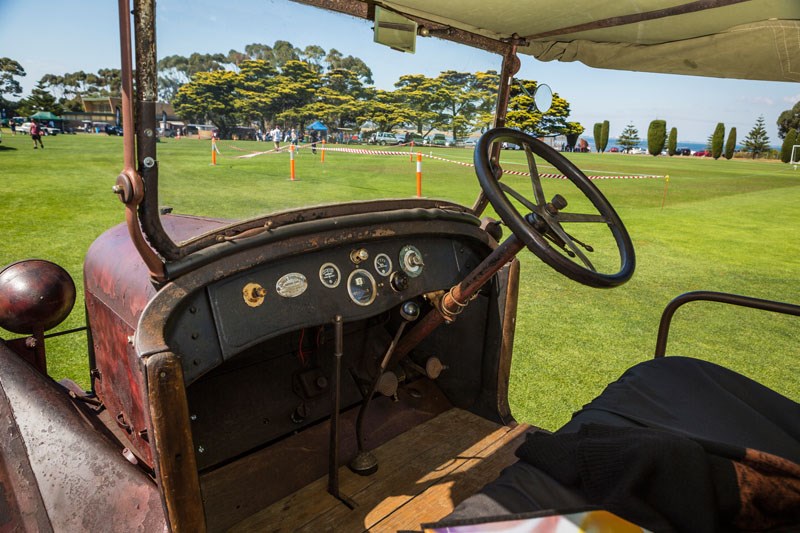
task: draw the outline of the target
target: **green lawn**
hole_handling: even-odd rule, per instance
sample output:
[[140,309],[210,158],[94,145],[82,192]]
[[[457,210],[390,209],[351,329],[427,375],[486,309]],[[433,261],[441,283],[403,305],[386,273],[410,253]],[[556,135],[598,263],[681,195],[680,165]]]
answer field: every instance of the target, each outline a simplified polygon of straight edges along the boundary
[[[682,292],[700,289],[737,292],[763,298],[800,302],[800,239],[800,171],[776,162],[588,154],[569,155],[588,174],[653,174],[670,176],[664,208],[665,179],[597,180],[625,222],[637,250],[637,271],[630,283],[613,290],[590,289],[562,277],[526,251],[519,254],[523,267],[511,392],[513,410],[518,418],[554,429],[629,366],[652,355],[660,312],[669,300]],[[169,139],[159,144],[161,203],[178,211],[240,218],[292,206],[381,197],[407,197],[415,195],[415,164],[407,157],[370,156],[327,151],[325,163],[303,150],[296,158],[297,181],[289,181],[289,154],[269,154],[243,159],[236,156],[272,147],[266,143],[223,141],[217,167],[210,166],[210,142],[191,139]],[[122,165],[122,139],[96,135],[45,137],[45,150],[33,150],[30,138],[5,131],[0,146],[0,266],[22,258],[40,257],[63,265],[81,287],[83,257],[89,245],[104,229],[123,221],[124,209],[110,189]],[[707,358],[746,373],[796,400],[800,400],[800,346],[796,319],[696,302],[677,313],[668,352]],[[471,205],[479,189],[472,168],[426,158],[423,163],[423,195],[448,199]],[[52,375],[69,377],[87,385],[85,335],[79,334],[50,340],[48,364]],[[462,161],[471,161],[471,149],[424,149],[425,153]],[[56,330],[83,326],[83,309],[79,303],[68,320]],[[522,153],[503,152],[507,169],[524,170]],[[525,178],[509,176],[505,179],[525,192]],[[546,185],[556,191],[565,184],[551,180]]]

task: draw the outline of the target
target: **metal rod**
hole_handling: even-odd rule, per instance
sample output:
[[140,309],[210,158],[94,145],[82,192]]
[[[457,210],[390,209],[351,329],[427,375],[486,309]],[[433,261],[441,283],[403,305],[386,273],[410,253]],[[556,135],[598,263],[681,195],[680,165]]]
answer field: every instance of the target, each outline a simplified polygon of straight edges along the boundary
[[356,425],[356,432],[358,448],[358,452],[363,452],[365,448],[363,440],[363,426],[365,415],[372,397],[374,394],[380,379],[386,369],[388,364],[402,334],[408,322],[403,321],[400,325],[379,367],[378,371],[373,379],[369,390],[363,401],[358,414]]
[[335,344],[334,353],[335,363],[332,392],[333,408],[331,416],[330,427],[329,470],[328,492],[352,509],[354,505],[340,495],[338,471],[339,469],[339,436],[338,434],[340,403],[341,362],[343,354],[343,320],[341,315],[334,316],[334,326]]
[[796,316],[800,316],[800,306],[782,302],[760,299],[734,294],[709,291],[692,291],[678,296],[671,301],[663,311],[659,327],[654,357],[663,357],[665,354],[671,320],[678,308],[687,303],[695,301],[709,301],[774,312]]
[[83,327],[75,328],[68,330],[63,331],[44,335],[45,339],[57,337],[79,332],[89,329],[85,326]]
[[[507,110],[510,99],[510,94],[513,77],[519,70],[521,64],[517,54],[517,46],[516,42],[512,42],[510,47],[503,55],[496,106],[494,127],[504,127],[506,122]],[[472,208],[475,215],[480,216],[486,208],[488,204],[488,199],[482,190]],[[490,157],[491,161],[498,163],[501,147],[500,143],[493,143]]]

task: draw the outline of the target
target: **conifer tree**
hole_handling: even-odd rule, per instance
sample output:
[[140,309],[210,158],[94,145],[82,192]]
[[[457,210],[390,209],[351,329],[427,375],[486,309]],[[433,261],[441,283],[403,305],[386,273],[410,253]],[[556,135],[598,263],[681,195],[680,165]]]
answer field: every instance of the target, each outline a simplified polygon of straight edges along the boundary
[[653,120],[650,124],[648,130],[648,136],[647,140],[648,144],[648,151],[651,155],[656,156],[660,154],[664,148],[666,137],[666,121],[662,120]]
[[619,145],[623,148],[623,151],[628,152],[634,147],[638,146],[640,139],[638,135],[638,131],[633,124],[628,124],[625,128],[619,137],[617,141]]
[[669,156],[674,156],[677,152],[677,127],[671,127],[667,143],[667,150]]
[[737,132],[735,127],[732,127],[729,134],[725,147],[724,153],[724,157],[728,160],[732,159],[735,151]]
[[744,150],[750,152],[751,152],[753,160],[762,153],[769,151],[769,139],[765,127],[764,116],[760,115],[755,125],[748,134],[744,141]]
[[724,123],[718,123],[712,136],[711,150],[712,156],[716,161],[722,154],[724,140],[725,128]]

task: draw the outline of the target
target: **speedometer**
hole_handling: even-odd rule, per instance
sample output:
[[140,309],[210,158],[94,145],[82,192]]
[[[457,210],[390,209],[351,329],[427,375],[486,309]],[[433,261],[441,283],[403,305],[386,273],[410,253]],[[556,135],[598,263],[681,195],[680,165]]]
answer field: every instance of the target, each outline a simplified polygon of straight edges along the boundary
[[361,269],[356,269],[348,277],[347,285],[348,293],[352,301],[358,305],[363,306],[368,306],[373,302],[376,296],[376,283],[374,278],[368,271]]

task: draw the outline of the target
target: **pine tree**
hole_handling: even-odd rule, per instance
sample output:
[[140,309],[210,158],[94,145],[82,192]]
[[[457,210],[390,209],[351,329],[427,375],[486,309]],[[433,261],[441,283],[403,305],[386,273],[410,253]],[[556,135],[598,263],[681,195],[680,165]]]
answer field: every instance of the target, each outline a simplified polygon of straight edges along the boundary
[[755,125],[748,134],[744,141],[744,150],[752,153],[752,158],[755,159],[760,154],[769,151],[769,139],[765,127],[764,118],[762,114],[758,119]]
[[628,152],[633,148],[639,145],[640,139],[638,135],[638,131],[633,124],[628,124],[618,138],[617,142],[623,149],[623,151]]
[[22,115],[29,116],[34,114],[39,111],[49,111],[59,116],[63,112],[63,108],[49,92],[44,88],[44,84],[40,81],[32,90],[31,94],[19,102],[19,111]]

